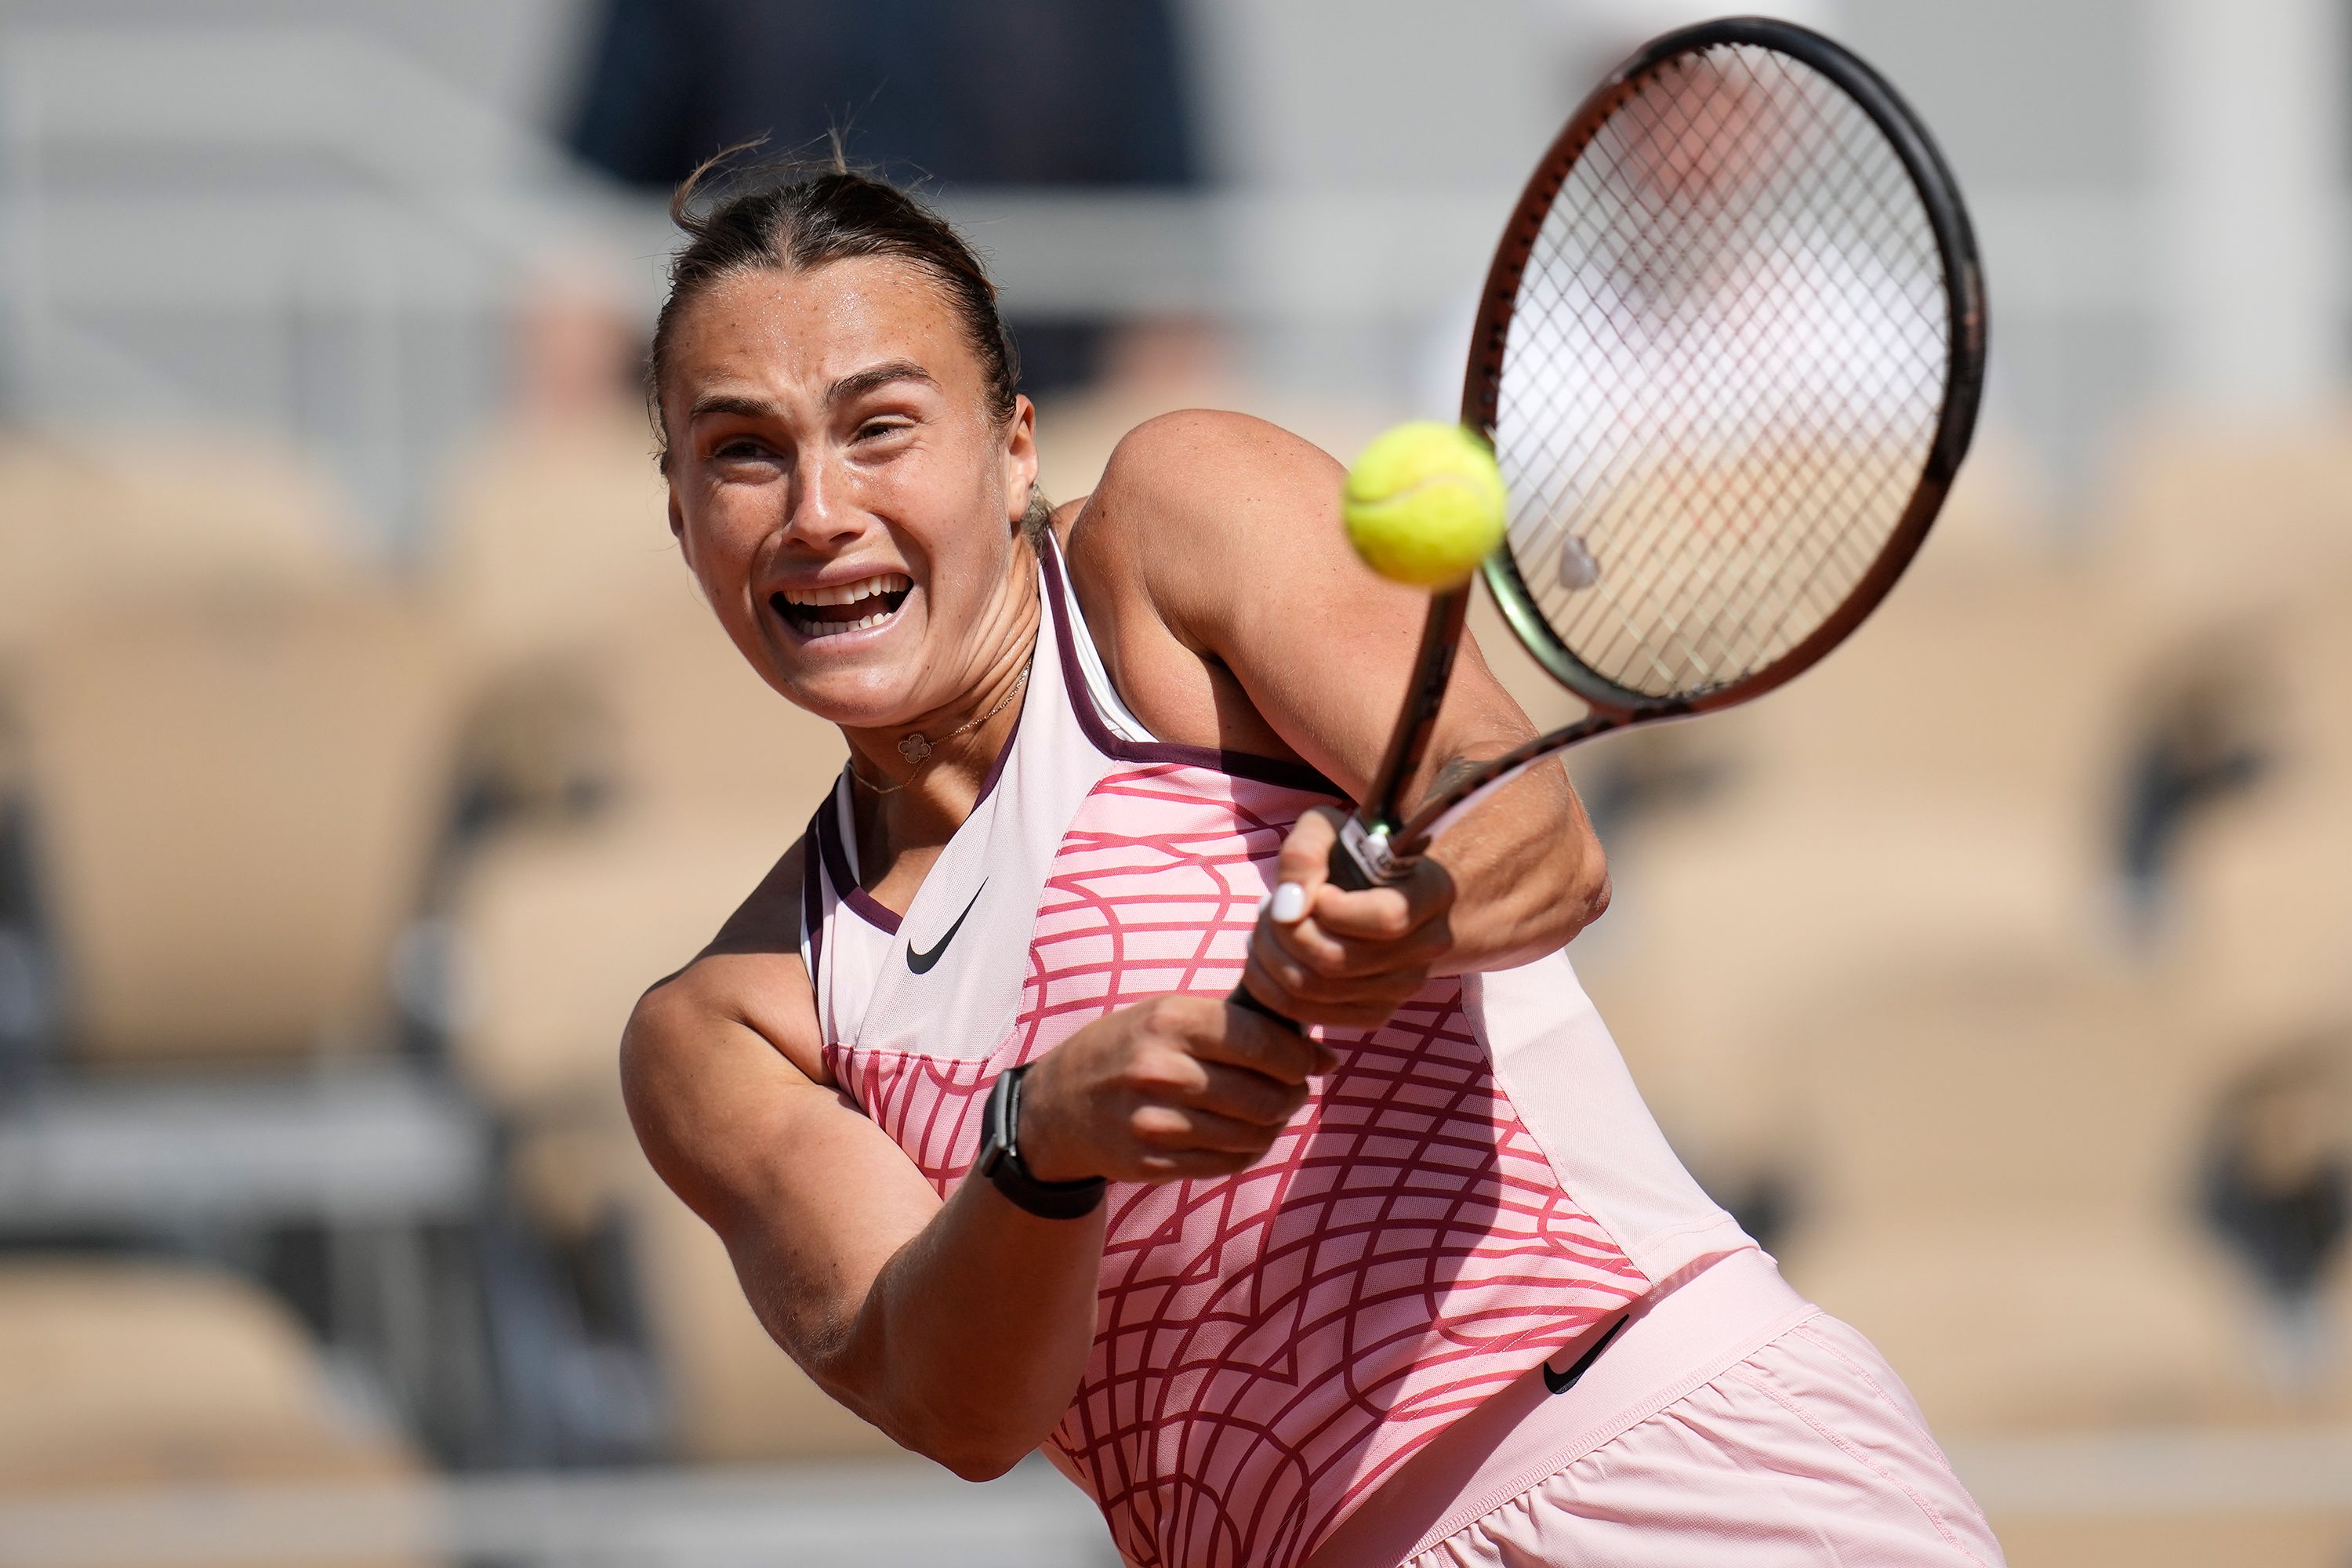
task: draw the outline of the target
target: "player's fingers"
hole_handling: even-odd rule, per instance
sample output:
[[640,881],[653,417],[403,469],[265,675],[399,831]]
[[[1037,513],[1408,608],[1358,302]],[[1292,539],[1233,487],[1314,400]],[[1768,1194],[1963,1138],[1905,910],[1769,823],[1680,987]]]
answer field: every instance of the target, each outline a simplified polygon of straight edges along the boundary
[[1339,815],[1328,808],[1317,808],[1301,816],[1282,846],[1276,866],[1276,885],[1266,913],[1275,925],[1296,923],[1313,907],[1327,880],[1329,858],[1338,836]]
[[1342,952],[1342,964],[1353,958],[1360,962],[1357,971],[1327,973],[1277,949],[1253,952],[1253,963],[1283,1000],[1336,1003],[1360,998],[1391,996],[1400,1001],[1427,981],[1429,961],[1411,955],[1381,954],[1377,963]]
[[1147,1102],[1138,1106],[1128,1117],[1129,1133],[1147,1152],[1158,1152],[1202,1151],[1254,1155],[1264,1152],[1279,1130],[1279,1124],[1268,1126],[1244,1121],[1198,1107]]
[[1254,950],[1244,983],[1252,994],[1297,1024],[1367,1028],[1383,1024],[1399,1005],[1426,984],[1427,968],[1413,966],[1349,980],[1334,980],[1317,975],[1279,954]]
[[[1250,1070],[1286,1085],[1302,1084],[1310,1075],[1328,1070],[1337,1059],[1330,1048],[1286,1024],[1270,1019],[1244,1008],[1221,1005],[1218,1018],[1204,1021],[1189,1035],[1192,1050],[1205,1060]],[[1279,998],[1254,986],[1251,994],[1279,1011]]]
[[1264,1156],[1264,1151],[1250,1152],[1190,1150],[1147,1152],[1139,1158],[1131,1179],[1155,1184],[1185,1179],[1206,1179],[1236,1173],[1255,1165]]
[[1336,935],[1314,917],[1290,927],[1268,926],[1258,937],[1256,945],[1310,972],[1330,980],[1370,977],[1402,968],[1431,966],[1451,945],[1450,925],[1442,920],[1423,923],[1396,941],[1355,939]]
[[1446,918],[1454,903],[1455,889],[1452,878],[1437,861],[1424,858],[1415,862],[1403,879],[1380,888],[1352,891],[1327,884],[1310,905],[1314,923],[1334,937],[1375,942],[1396,942]]
[[1190,1102],[1206,1110],[1261,1128],[1277,1128],[1286,1123],[1306,1100],[1308,1091],[1306,1083],[1284,1083],[1257,1071],[1213,1062],[1201,1062],[1206,1081]]

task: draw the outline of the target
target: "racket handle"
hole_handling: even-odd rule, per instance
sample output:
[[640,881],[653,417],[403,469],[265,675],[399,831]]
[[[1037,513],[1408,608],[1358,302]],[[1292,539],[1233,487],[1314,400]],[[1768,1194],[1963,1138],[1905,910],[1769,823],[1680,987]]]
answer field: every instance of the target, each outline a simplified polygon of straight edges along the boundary
[[[1385,839],[1365,829],[1360,817],[1350,816],[1332,847],[1326,869],[1328,882],[1347,891],[1365,890],[1383,885],[1386,879],[1372,868],[1376,858],[1387,864],[1391,875],[1404,868],[1385,858]],[[1238,983],[1228,997],[1228,1003],[1298,1031],[1299,1026],[1256,998]]]
[[1384,885],[1407,868],[1387,854],[1387,837],[1366,828],[1360,816],[1350,816],[1343,825],[1332,847],[1326,868],[1328,882],[1347,891],[1367,890]]
[[1229,1005],[1253,1013],[1297,1032],[1304,1033],[1300,1026],[1259,1000],[1244,986],[1237,984],[1227,999]]

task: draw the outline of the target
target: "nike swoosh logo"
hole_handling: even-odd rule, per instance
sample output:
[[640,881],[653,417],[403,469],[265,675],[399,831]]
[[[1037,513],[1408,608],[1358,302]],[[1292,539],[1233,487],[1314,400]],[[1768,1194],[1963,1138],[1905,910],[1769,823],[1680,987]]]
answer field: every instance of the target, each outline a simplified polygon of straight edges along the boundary
[[1629,1314],[1620,1318],[1576,1363],[1564,1372],[1556,1371],[1549,1363],[1542,1363],[1542,1375],[1549,1393],[1555,1395],[1564,1393],[1574,1386],[1601,1353],[1631,1320]]
[[970,902],[936,944],[927,952],[919,951],[910,942],[907,950],[907,963],[912,973],[919,975],[926,973],[935,966],[971,913],[986,884],[984,879]]

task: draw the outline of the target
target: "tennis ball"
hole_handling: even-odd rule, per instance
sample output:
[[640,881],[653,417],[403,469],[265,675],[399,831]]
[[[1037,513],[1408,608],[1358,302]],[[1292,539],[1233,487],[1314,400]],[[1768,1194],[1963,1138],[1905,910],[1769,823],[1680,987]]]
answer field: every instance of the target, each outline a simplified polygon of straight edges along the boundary
[[1463,426],[1413,421],[1394,427],[1372,441],[1349,470],[1342,497],[1342,512],[1350,542],[1360,557],[1379,574],[1392,581],[1430,589],[1447,588],[1465,579],[1502,540],[1506,529],[1507,493],[1494,458],[1486,443]]

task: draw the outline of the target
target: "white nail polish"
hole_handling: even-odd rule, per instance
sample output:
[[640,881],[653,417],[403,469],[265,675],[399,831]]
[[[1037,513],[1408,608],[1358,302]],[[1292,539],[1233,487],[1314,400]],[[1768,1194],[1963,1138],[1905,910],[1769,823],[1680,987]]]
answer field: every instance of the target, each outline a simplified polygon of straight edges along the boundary
[[1271,918],[1277,923],[1289,924],[1299,921],[1306,913],[1307,899],[1304,888],[1296,882],[1283,882],[1276,889],[1270,906]]

